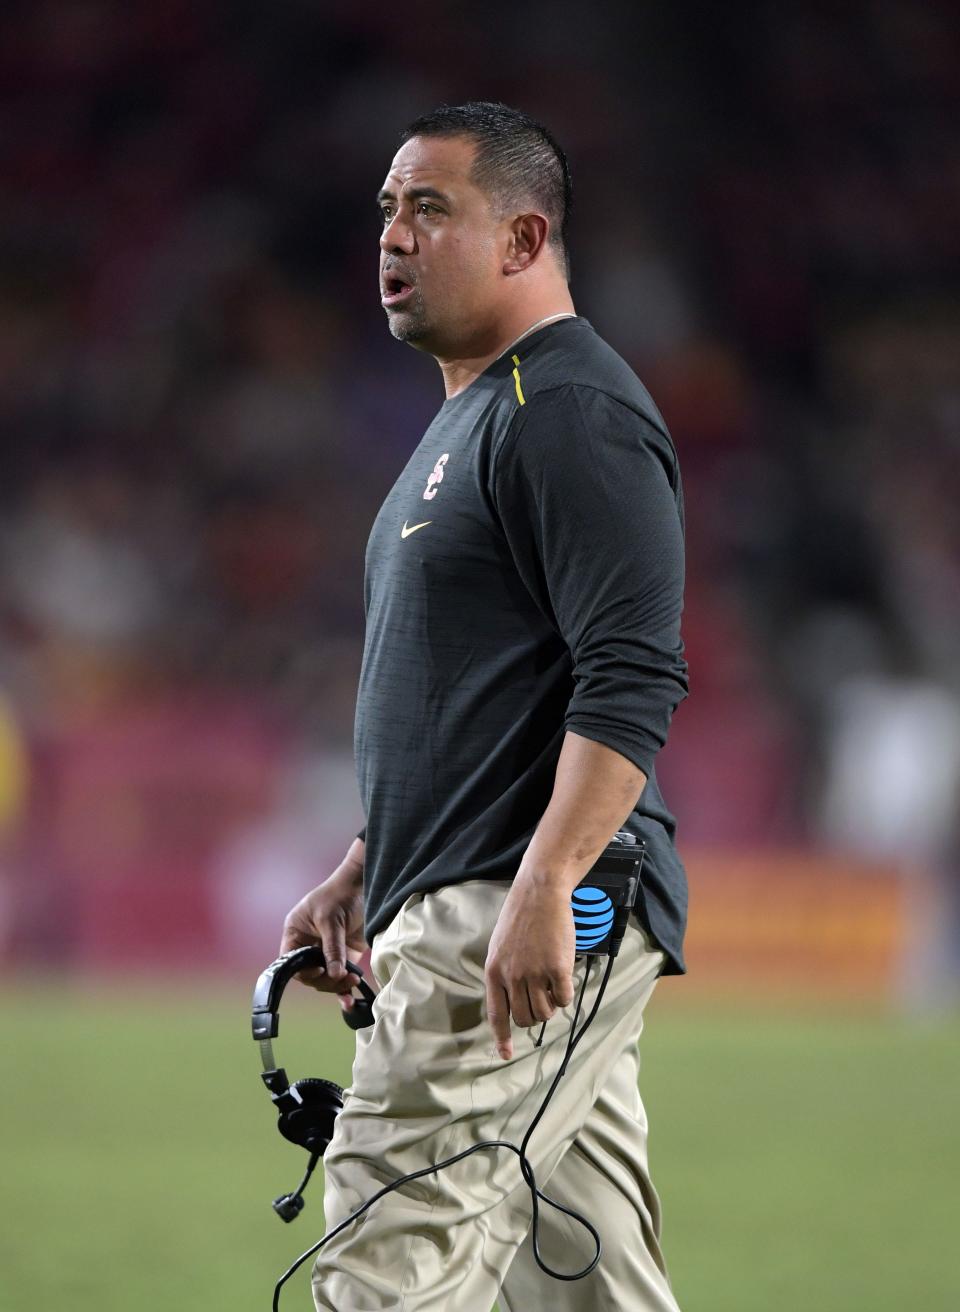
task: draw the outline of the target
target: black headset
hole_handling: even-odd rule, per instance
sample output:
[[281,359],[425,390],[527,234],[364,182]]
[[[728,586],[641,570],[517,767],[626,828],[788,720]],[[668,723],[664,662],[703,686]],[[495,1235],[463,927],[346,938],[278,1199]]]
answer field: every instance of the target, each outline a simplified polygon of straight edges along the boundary
[[[571,901],[575,933],[576,955],[588,958],[563,1058],[519,1146],[507,1140],[481,1140],[451,1157],[391,1180],[295,1260],[275,1285],[272,1308],[278,1312],[281,1288],[304,1262],[384,1196],[409,1182],[436,1173],[481,1150],[507,1149],[519,1158],[522,1176],[531,1193],[533,1255],[538,1266],[549,1276],[568,1282],[586,1277],[600,1261],[602,1246],[598,1231],[581,1213],[548,1197],[539,1187],[525,1150],[576,1048],[599,1009],[631,910],[637,907],[645,843],[622,829],[617,833],[573,893]],[[343,1090],[331,1080],[304,1078],[291,1085],[284,1069],[276,1066],[271,1043],[279,1028],[278,1007],[285,986],[296,973],[308,967],[326,965],[321,947],[300,948],[277,959],[260,975],[253,994],[252,1035],[258,1041],[263,1065],[261,1076],[279,1113],[278,1127],[285,1138],[304,1147],[310,1154],[309,1168],[295,1191],[275,1199],[272,1206],[285,1222],[293,1220],[304,1207],[302,1193],[332,1137],[337,1114],[343,1107]],[[560,1272],[547,1265],[539,1251],[539,1207],[540,1201],[565,1214],[589,1232],[595,1247],[594,1257],[577,1272]],[[375,1023],[372,1008],[376,996],[354,962],[344,963],[356,977],[361,996],[343,1014],[348,1027],[357,1030]],[[592,966],[599,956],[608,959],[593,1006],[578,1030],[578,1022]],[[544,1024],[536,1045],[542,1042]]]
[[[263,1067],[261,1077],[279,1114],[278,1129],[287,1140],[304,1148],[310,1153],[310,1163],[306,1174],[297,1189],[274,1200],[273,1207],[285,1222],[293,1220],[304,1207],[302,1193],[316,1165],[332,1138],[336,1117],[343,1105],[343,1089],[334,1082],[320,1078],[302,1078],[291,1085],[285,1070],[276,1064],[272,1041],[279,1032],[279,1005],[284,989],[292,977],[308,967],[326,966],[321,946],[308,946],[285,954],[273,962],[259,976],[254,991],[252,1009],[252,1033],[259,1046]],[[360,991],[360,997],[354,996],[352,1008],[343,1010],[344,1020],[351,1029],[358,1030],[374,1024],[372,1008],[376,996],[357,965],[347,960],[346,968],[358,977],[354,987]]]

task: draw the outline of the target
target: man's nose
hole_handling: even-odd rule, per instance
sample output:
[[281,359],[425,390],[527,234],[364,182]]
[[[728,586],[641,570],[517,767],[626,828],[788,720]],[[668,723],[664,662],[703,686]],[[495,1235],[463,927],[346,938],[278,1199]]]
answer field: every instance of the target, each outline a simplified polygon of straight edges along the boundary
[[380,247],[385,253],[395,249],[408,254],[413,254],[416,248],[414,234],[409,222],[404,219],[398,211],[389,222],[385,224],[379,240]]

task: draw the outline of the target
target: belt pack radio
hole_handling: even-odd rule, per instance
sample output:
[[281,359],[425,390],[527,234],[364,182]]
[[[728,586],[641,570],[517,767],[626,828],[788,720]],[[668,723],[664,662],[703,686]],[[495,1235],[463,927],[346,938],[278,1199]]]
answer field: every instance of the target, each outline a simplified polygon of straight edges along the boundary
[[644,841],[621,829],[613,837],[592,867],[573,891],[571,898],[577,955],[617,955],[631,911],[635,907],[640,885],[640,874],[645,853]]

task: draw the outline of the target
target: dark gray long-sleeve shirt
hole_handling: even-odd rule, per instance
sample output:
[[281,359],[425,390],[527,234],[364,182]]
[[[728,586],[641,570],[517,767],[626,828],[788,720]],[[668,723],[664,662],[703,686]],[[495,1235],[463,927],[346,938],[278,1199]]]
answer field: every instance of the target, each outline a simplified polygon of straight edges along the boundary
[[647,840],[640,917],[668,955],[665,973],[682,972],[687,880],[674,844],[675,823],[658,789],[653,761],[688,685],[679,628],[683,585],[683,501],[676,453],[663,419],[635,374],[582,317],[558,321],[526,337],[458,395],[445,401],[378,512],[367,544],[365,578],[366,633],[355,720],[355,765],[365,814],[365,929],[370,942],[412,893],[471,879],[512,879],[551,795],[566,729],[616,749],[649,776],[640,800],[623,827]]

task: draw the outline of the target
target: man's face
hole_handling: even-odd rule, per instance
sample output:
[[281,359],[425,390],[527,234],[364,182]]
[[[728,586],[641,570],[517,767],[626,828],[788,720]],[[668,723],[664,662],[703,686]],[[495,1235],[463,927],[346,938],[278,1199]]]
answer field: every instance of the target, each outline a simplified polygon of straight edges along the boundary
[[395,156],[378,198],[383,218],[380,264],[381,301],[393,336],[440,356],[468,349],[471,340],[480,340],[495,322],[503,283],[503,260],[508,223],[494,214],[490,200],[469,178],[476,145],[466,137],[415,137],[404,144]]

